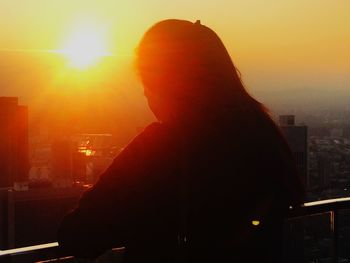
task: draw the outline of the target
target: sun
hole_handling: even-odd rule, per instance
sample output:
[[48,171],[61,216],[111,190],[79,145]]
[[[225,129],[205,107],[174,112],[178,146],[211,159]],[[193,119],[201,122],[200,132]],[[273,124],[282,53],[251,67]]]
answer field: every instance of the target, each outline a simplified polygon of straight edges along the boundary
[[84,69],[97,63],[102,57],[110,55],[111,54],[107,51],[105,38],[102,34],[97,31],[86,29],[82,29],[76,31],[72,33],[65,43],[64,47],[61,51],[68,59],[71,66],[80,69]]

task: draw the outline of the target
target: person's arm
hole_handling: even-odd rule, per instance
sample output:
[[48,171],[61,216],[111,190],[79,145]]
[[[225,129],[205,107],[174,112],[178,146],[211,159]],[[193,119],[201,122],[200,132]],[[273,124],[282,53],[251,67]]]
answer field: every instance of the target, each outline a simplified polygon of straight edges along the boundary
[[140,179],[152,169],[149,159],[153,152],[148,148],[152,147],[153,139],[157,134],[158,125],[150,125],[143,133],[138,136],[117,156],[112,164],[101,176],[98,182],[90,189],[84,193],[77,208],[65,217],[58,231],[58,241],[61,248],[64,253],[83,258],[94,258],[111,248],[124,246],[126,241],[129,225],[129,217],[132,213],[130,203],[135,193],[140,187]]

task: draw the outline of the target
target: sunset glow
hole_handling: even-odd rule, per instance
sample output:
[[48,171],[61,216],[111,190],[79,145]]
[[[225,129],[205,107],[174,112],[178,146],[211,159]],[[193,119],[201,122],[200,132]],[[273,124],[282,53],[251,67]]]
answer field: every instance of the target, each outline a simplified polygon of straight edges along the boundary
[[65,44],[64,48],[61,52],[67,57],[71,66],[80,69],[84,69],[95,64],[104,56],[110,55],[106,47],[106,41],[101,33],[91,30],[84,29],[76,32],[73,32]]
[[350,0],[175,0],[129,0],[0,0],[0,262],[46,262],[59,260],[97,262],[255,262],[350,262]]

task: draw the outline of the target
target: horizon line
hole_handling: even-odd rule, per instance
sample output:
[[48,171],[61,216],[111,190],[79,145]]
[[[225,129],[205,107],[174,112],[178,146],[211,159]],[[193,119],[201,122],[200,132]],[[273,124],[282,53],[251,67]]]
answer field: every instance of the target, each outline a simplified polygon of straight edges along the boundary
[[[62,49],[15,49],[5,48],[1,48],[0,51],[0,53],[48,53],[63,54],[66,52]],[[120,54],[120,53],[117,55],[111,52],[106,52],[100,55],[103,57],[128,57],[133,56],[132,54],[128,54],[126,53]]]

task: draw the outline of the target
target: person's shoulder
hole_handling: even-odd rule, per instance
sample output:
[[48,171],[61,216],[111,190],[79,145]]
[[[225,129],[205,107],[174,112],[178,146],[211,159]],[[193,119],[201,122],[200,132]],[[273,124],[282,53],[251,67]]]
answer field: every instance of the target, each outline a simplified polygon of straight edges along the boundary
[[133,173],[130,171],[137,171],[140,167],[144,167],[154,162],[158,159],[169,154],[171,152],[172,140],[169,140],[170,137],[167,130],[162,123],[155,122],[150,124],[146,127],[127,144],[114,159],[109,169],[109,170],[114,172],[117,168],[126,167],[129,173]]
[[148,125],[141,131],[137,137],[150,136],[155,135],[159,133],[164,132],[164,128],[165,129],[163,124],[159,122],[152,122],[152,123]]
[[137,135],[128,143],[121,153],[132,151],[141,151],[143,152],[149,150],[155,149],[162,145],[169,144],[173,139],[171,130],[167,126],[162,123],[158,122],[153,122],[147,126]]
[[131,142],[131,144],[143,141],[151,141],[158,140],[163,137],[166,137],[170,135],[170,130],[163,124],[159,122],[153,122],[144,128]]

